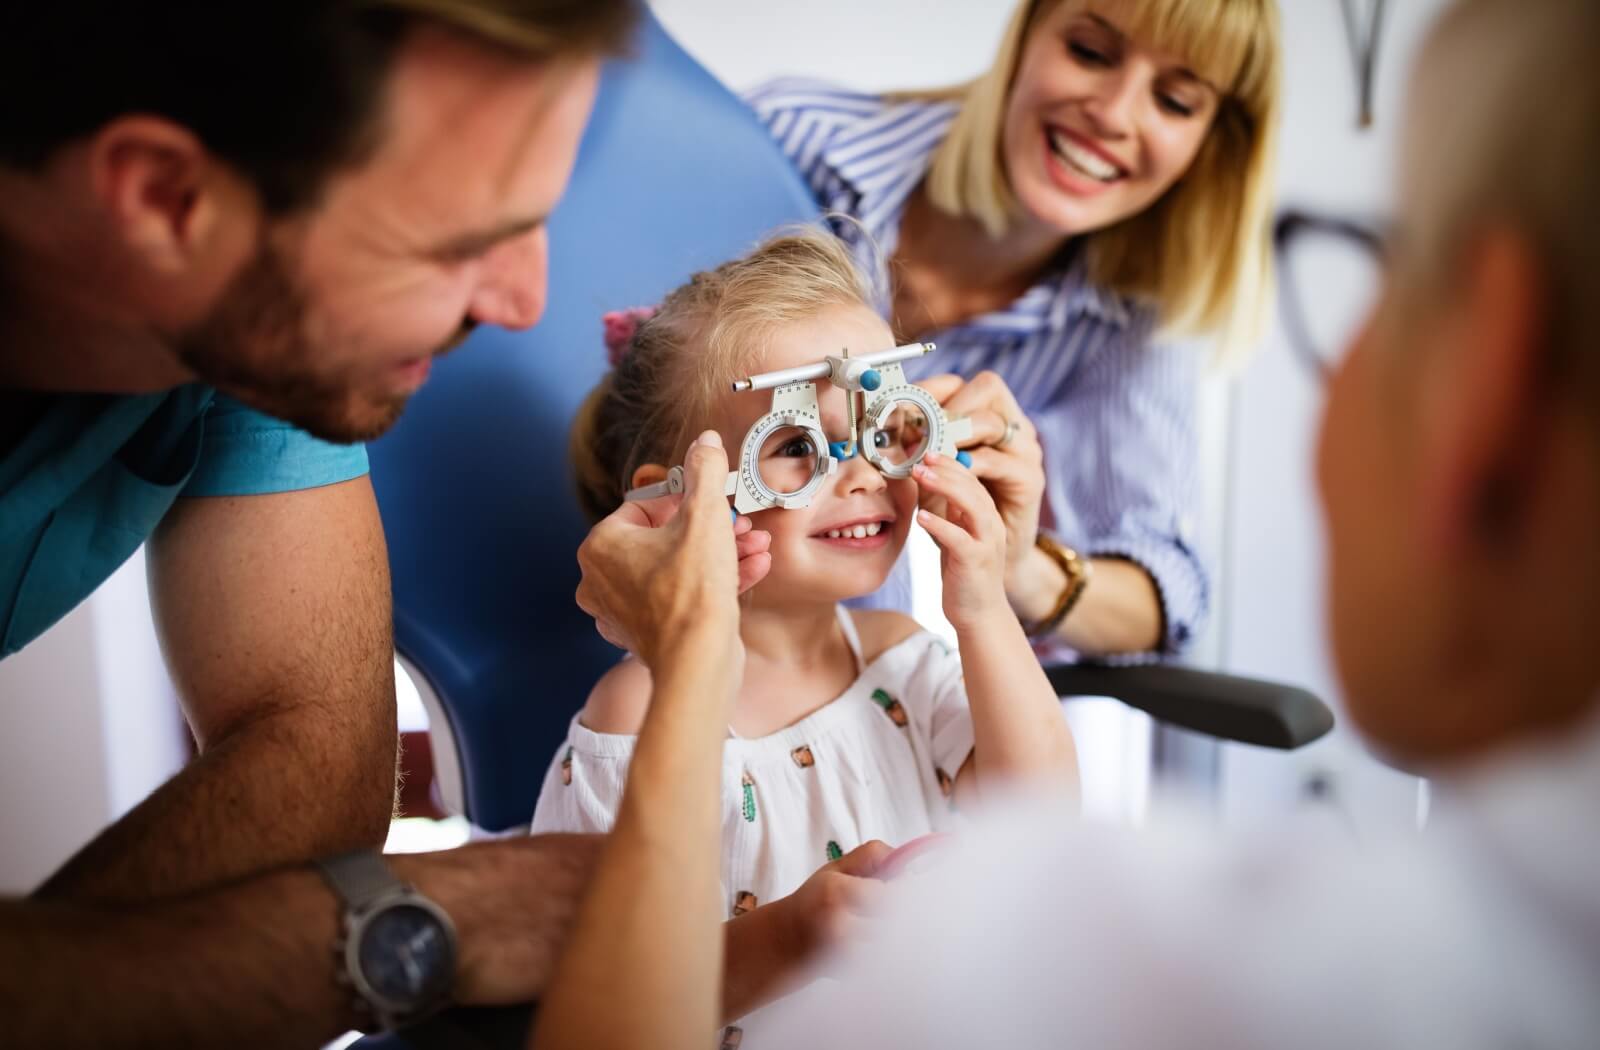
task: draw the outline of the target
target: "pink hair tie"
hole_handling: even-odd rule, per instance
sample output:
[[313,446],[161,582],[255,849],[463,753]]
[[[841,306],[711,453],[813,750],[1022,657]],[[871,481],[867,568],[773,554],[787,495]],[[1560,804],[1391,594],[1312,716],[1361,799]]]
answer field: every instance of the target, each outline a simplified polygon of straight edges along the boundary
[[640,324],[656,313],[656,306],[641,306],[605,313],[602,318],[608,361],[612,368],[616,368],[629,351]]

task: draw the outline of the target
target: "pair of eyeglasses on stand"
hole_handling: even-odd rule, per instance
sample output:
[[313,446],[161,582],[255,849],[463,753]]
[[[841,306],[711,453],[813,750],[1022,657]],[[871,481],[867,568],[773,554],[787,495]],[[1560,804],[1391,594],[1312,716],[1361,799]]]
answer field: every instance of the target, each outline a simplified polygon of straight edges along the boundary
[[1322,382],[1329,377],[1379,298],[1384,276],[1387,240],[1378,223],[1291,209],[1280,214],[1274,225],[1274,245],[1279,271],[1279,300],[1286,334],[1294,352]]

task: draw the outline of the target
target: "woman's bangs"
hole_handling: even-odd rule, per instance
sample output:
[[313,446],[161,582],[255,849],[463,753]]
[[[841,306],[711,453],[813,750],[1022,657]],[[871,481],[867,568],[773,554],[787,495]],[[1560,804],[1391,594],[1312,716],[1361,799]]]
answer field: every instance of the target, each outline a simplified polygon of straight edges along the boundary
[[[1114,5],[1124,33],[1159,51],[1182,56],[1193,72],[1227,95],[1249,94],[1248,86],[1240,82],[1248,79],[1247,60],[1258,50],[1262,29],[1263,14],[1259,0],[1124,0]],[[1090,9],[1113,5],[1091,0]]]

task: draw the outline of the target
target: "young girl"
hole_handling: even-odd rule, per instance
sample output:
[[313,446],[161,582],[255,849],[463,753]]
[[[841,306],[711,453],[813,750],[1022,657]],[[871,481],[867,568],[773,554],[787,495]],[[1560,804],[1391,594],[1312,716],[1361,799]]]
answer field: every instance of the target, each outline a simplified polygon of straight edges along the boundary
[[[838,921],[839,874],[868,875],[883,846],[840,860],[874,839],[896,846],[946,826],[955,801],[995,782],[1024,779],[1070,785],[1075,777],[1075,751],[1057,699],[1008,604],[1004,587],[1005,529],[991,496],[969,471],[947,456],[929,455],[908,479],[889,478],[858,453],[842,460],[805,508],[759,510],[750,516],[770,537],[771,572],[744,598],[741,627],[746,662],[723,755],[723,889],[730,918],[727,1011],[731,1017],[778,991],[781,981]],[[712,427],[735,458],[748,429],[772,407],[769,392],[730,392],[739,377],[814,363],[847,347],[855,357],[894,345],[845,247],[828,234],[808,231],[776,237],[745,257],[693,277],[623,341],[613,370],[590,397],[574,426],[573,445],[582,502],[597,517],[615,509],[628,489],[659,482],[683,456],[691,435]],[[609,831],[623,794],[631,754],[650,698],[650,669],[629,657],[600,679],[551,765],[534,816],[533,832]],[[958,637],[959,655],[903,614],[888,611],[848,612],[840,602],[875,590],[893,568],[915,516],[942,548],[944,610]],[[820,424],[830,443],[850,441],[845,390],[817,382]],[[815,452],[803,438],[765,445],[759,470],[790,470]],[[745,1019],[724,1040],[749,1044]]]

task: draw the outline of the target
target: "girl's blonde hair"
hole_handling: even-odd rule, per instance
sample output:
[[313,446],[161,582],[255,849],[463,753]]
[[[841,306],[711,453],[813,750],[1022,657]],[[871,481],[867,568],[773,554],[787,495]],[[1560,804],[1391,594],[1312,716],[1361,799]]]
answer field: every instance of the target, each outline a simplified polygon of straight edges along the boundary
[[[1188,172],[1153,205],[1113,226],[1085,235],[1089,278],[1103,288],[1155,307],[1161,327],[1173,335],[1215,334],[1226,357],[1253,345],[1272,291],[1269,230],[1274,158],[1280,100],[1280,42],[1276,0],[1130,0],[1131,16],[1123,31],[1160,49],[1187,56],[1196,72],[1220,87],[1223,96],[1215,120]],[[988,71],[964,86],[903,96],[960,100],[961,108],[933,161],[926,184],[931,203],[949,214],[976,218],[996,237],[1014,221],[1017,205],[1007,178],[1000,146],[1007,102],[1028,33],[1063,0],[1022,0],[1004,32],[996,60]],[[1095,0],[1073,0],[1091,8]]]
[[641,322],[615,368],[607,374],[581,405],[570,433],[570,451],[580,505],[594,521],[620,506],[635,470],[646,463],[679,463],[692,435],[703,429],[719,396],[761,356],[774,330],[832,307],[859,306],[871,310],[868,286],[843,243],[827,231],[800,226],[773,236],[747,255],[692,276],[687,283],[668,294],[654,314]]

